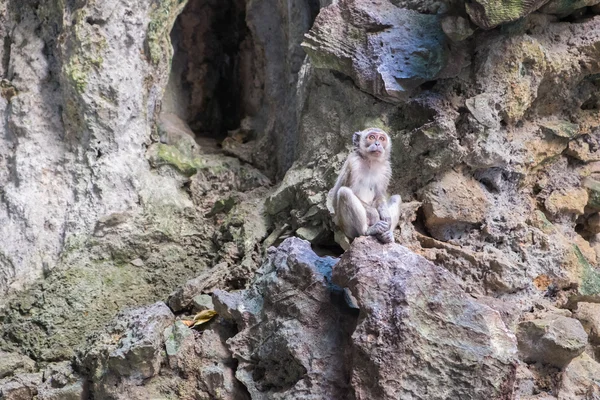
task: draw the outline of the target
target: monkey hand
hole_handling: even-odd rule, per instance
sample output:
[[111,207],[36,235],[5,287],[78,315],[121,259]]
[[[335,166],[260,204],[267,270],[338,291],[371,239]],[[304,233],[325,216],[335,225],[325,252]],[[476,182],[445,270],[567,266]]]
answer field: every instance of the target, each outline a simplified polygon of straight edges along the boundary
[[386,230],[386,231],[380,234],[376,235],[376,237],[380,242],[386,244],[395,242],[394,241],[394,236],[392,231],[390,230]]
[[387,231],[389,231],[390,227],[390,223],[382,220],[381,220],[376,223],[370,227],[369,227],[367,231],[367,235],[376,236],[376,235],[380,235]]

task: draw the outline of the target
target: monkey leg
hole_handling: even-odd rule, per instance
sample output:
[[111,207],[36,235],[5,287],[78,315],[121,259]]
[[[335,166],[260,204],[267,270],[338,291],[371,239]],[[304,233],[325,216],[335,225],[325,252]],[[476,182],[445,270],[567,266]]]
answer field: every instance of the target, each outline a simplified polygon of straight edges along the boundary
[[359,236],[370,235],[378,235],[389,229],[390,226],[388,221],[377,220],[373,225],[369,225],[369,219],[374,218],[367,210],[363,204],[353,192],[348,187],[342,187],[338,190],[337,201],[337,208],[336,213],[339,224],[345,234],[349,239],[353,239]]
[[387,205],[391,221],[390,222],[390,229],[380,234],[376,235],[377,239],[383,243],[390,243],[394,242],[393,232],[397,226],[399,222],[400,213],[401,197],[398,195],[394,195],[388,200]]
[[346,236],[351,240],[359,236],[365,235],[368,229],[367,211],[360,200],[356,197],[350,188],[346,187],[342,187],[338,189],[337,198],[337,207],[336,214],[340,227]]

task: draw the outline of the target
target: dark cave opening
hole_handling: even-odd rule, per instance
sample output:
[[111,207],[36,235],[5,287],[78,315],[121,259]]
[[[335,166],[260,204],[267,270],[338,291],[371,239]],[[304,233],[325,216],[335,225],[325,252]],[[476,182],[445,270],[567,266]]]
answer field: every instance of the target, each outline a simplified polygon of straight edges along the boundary
[[174,114],[187,123],[196,136],[220,140],[227,136],[227,132],[238,128],[244,113],[241,93],[242,89],[240,49],[249,34],[245,19],[245,0],[190,0],[175,22],[171,32],[171,36],[174,52],[169,80],[163,101],[163,112]]

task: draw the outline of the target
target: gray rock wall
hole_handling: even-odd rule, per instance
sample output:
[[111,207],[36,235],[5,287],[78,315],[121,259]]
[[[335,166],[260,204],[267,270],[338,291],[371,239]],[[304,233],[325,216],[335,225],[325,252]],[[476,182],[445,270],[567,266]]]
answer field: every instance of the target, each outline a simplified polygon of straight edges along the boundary
[[[237,56],[207,52],[191,63],[190,48],[200,53],[215,31],[188,36],[193,45],[172,59],[171,29],[186,4],[177,0],[40,2],[0,1],[0,113],[0,321],[0,348],[8,361],[0,367],[0,396],[52,398],[93,394],[102,398],[146,398],[166,393],[183,398],[232,398],[391,397],[400,390],[409,398],[593,398],[600,392],[594,379],[599,351],[594,304],[600,303],[600,94],[600,11],[597,1],[443,1],[285,0],[236,2],[243,30]],[[405,247],[375,247],[361,242],[341,259],[335,281],[349,288],[355,298],[342,301],[341,288],[331,289],[322,261],[304,243],[285,241],[253,279],[269,248],[293,235],[308,240],[318,252],[340,255],[325,198],[349,149],[351,133],[372,125],[389,131],[393,143],[391,192],[403,195],[402,220],[395,239]],[[214,293],[221,316],[205,329],[191,331],[177,320],[188,316],[198,295]],[[213,107],[215,73],[237,81],[223,90],[240,91],[231,108],[240,127],[223,130],[223,103]],[[147,323],[158,308],[170,317],[152,331],[148,347],[136,327],[136,311],[121,313],[104,329],[120,310],[164,300],[176,316],[163,304],[137,309]],[[205,122],[220,126],[219,142],[206,136],[177,102],[189,81],[196,85],[190,99]],[[427,394],[419,390],[419,382],[431,380],[430,369],[440,372]],[[348,356],[362,362],[329,368],[325,359],[348,360]],[[419,296],[414,270],[428,273]],[[386,278],[385,285],[369,282],[373,268]],[[398,338],[420,344],[413,352],[398,345]],[[293,292],[306,304],[306,311],[286,299]],[[376,370],[397,380],[371,382]],[[460,318],[459,308],[473,310],[473,320]],[[422,303],[435,292],[448,301]],[[144,367],[144,386],[134,373]],[[284,366],[274,353],[285,352]],[[327,345],[311,348],[325,336]]]

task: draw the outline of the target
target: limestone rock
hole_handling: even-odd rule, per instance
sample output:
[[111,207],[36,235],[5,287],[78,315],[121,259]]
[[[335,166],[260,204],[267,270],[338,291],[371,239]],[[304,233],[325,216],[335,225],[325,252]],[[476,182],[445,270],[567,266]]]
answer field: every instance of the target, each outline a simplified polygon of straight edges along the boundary
[[337,260],[330,257],[319,257],[311,250],[309,242],[295,238],[288,238],[276,249],[270,248],[268,258],[259,272],[259,277],[248,290],[231,293],[216,291],[214,295],[215,308],[219,315],[234,320],[239,330],[238,334],[228,340],[228,345],[239,363],[236,376],[246,387],[253,399],[280,399],[303,398],[310,392],[310,398],[350,399],[351,394],[348,380],[349,366],[346,358],[350,335],[355,319],[345,304],[342,290],[331,284],[331,270]]
[[578,320],[558,315],[550,315],[545,318],[521,322],[518,327],[517,332],[519,351],[526,362],[540,362],[561,368],[565,367],[571,360],[578,356],[584,351],[588,338],[581,324]]
[[565,258],[564,269],[570,276],[572,281],[575,285],[576,289],[574,289],[568,299],[566,306],[573,309],[578,302],[591,302],[600,303],[600,269],[592,264],[588,261],[579,247],[575,245],[570,250],[567,257]]
[[[119,314],[105,331],[90,338],[88,346],[82,350],[78,362],[84,378],[89,381],[89,394],[84,397],[121,400],[142,400],[164,398],[188,398],[191,394],[199,399],[247,400],[248,396],[234,376],[234,361],[224,342],[235,333],[235,327],[218,318],[203,326],[202,332],[187,327],[179,320],[173,323],[174,317],[164,303],[157,303],[151,306],[134,309]],[[60,393],[66,397],[47,397],[53,400],[72,400],[69,396],[77,385],[66,385]]]
[[496,0],[477,0],[466,4],[467,11],[474,23],[485,29],[490,29],[501,24],[514,21],[525,16],[534,11],[549,0],[512,0],[508,1]]
[[563,138],[570,139],[574,139],[580,134],[579,125],[571,123],[567,121],[547,121],[541,123],[540,126],[544,132],[547,132],[556,136]]
[[157,375],[163,361],[163,331],[174,322],[174,316],[167,306],[161,301],[149,306],[125,311],[116,316],[114,321],[104,333],[91,337],[87,348],[83,350],[81,357],[81,366],[92,380],[92,389],[96,396],[117,396],[120,391],[119,386],[138,385],[144,380]]
[[500,124],[500,119],[497,107],[496,108],[497,100],[492,94],[482,93],[470,98],[465,101],[465,105],[473,116],[479,123],[488,128],[499,128]]
[[[248,392],[236,378],[235,373],[235,361],[224,340],[233,336],[235,332],[235,327],[221,321],[216,321],[212,326],[204,330],[201,335],[195,334],[195,345],[183,349],[178,356],[178,363],[180,370],[191,376],[185,383],[189,391],[193,391],[198,385],[204,398],[221,398],[225,400],[250,400]],[[173,382],[179,382],[175,378]]]
[[558,394],[558,400],[569,400],[576,399],[595,400],[598,398],[600,383],[600,364],[592,359],[588,354],[584,353],[572,361],[566,368],[562,375],[559,385]]
[[574,317],[578,319],[582,324],[589,337],[590,342],[597,345],[600,345],[600,304],[594,303],[579,302]]
[[200,294],[193,297],[192,301],[191,310],[194,314],[195,313],[206,310],[213,310],[214,307],[211,295]]
[[51,364],[44,369],[44,384],[38,387],[38,400],[82,400],[89,397],[85,386],[84,379],[73,370],[71,361]]
[[555,215],[561,214],[580,215],[584,214],[584,209],[587,204],[589,199],[587,190],[584,188],[575,189],[562,191],[556,190],[552,192],[545,202],[546,209],[550,212]]
[[589,6],[593,6],[600,3],[600,0],[551,0],[540,9],[541,12],[551,14],[566,15],[578,9]]
[[587,207],[594,211],[600,211],[600,182],[590,177],[588,177],[583,180],[583,186],[587,189],[588,193],[588,200]]
[[26,372],[32,372],[36,363],[33,360],[26,356],[16,353],[8,353],[0,350],[0,379],[10,376],[19,371]]
[[[493,37],[486,38],[486,45],[475,59],[475,68],[477,72],[477,81],[484,89],[492,115],[496,114],[505,123],[514,124],[521,120],[527,111],[539,96],[538,89],[549,70],[549,63],[543,43],[535,37],[524,35],[519,36]],[[494,125],[493,129],[500,129],[500,125]]]
[[18,374],[17,376],[0,380],[0,399],[5,400],[33,400],[38,393],[38,389],[42,384],[42,380],[43,378],[42,373],[25,373],[23,374]]
[[195,134],[191,130],[185,121],[184,121],[177,115],[173,113],[166,113],[164,112],[160,114],[158,127],[160,136],[161,143],[175,147],[183,154],[190,156],[197,152],[198,145],[195,140]]
[[450,171],[444,175],[440,181],[434,182],[423,189],[421,196],[425,218],[426,225],[431,235],[437,239],[445,241],[460,236],[468,229],[484,221],[486,212],[489,205],[487,198],[479,182],[458,172]]
[[387,0],[341,0],[321,10],[313,26],[302,45],[315,67],[331,69],[351,77],[359,88],[386,101],[397,102],[408,98],[415,89],[424,82],[435,79],[442,73],[447,64],[449,57],[446,39],[440,23],[439,17],[397,7]]
[[514,336],[505,326],[497,312],[479,303],[461,290],[458,282],[452,274],[399,245],[381,245],[371,238],[358,238],[334,268],[333,281],[341,286],[349,288],[360,309],[358,324],[352,336],[352,385],[357,399],[388,399],[409,398],[420,399],[443,398],[511,398],[516,369],[516,341]]
[[452,41],[457,42],[463,41],[469,37],[474,33],[474,29],[470,25],[469,21],[463,17],[457,16],[447,16],[442,19],[441,24],[442,28],[444,32]]
[[569,142],[569,146],[567,152],[567,154],[580,160],[587,163],[600,161],[600,148],[597,143],[591,140],[586,136],[575,139]]
[[167,327],[164,332],[164,338],[167,356],[172,357],[176,355],[181,349],[187,337],[193,336],[192,331],[184,324],[180,321],[176,321],[174,324]]

